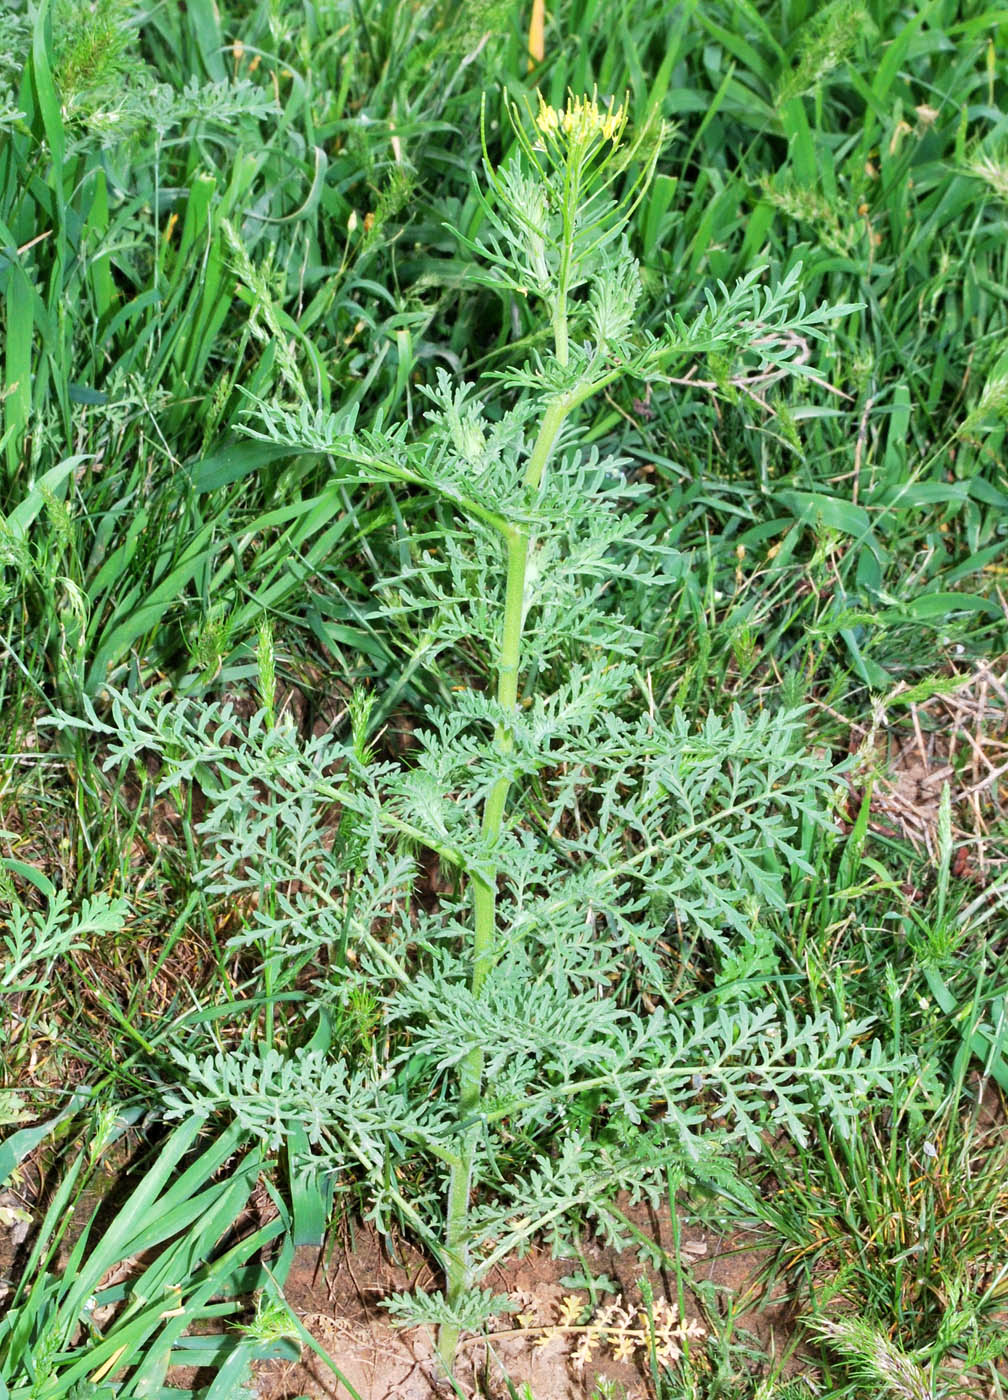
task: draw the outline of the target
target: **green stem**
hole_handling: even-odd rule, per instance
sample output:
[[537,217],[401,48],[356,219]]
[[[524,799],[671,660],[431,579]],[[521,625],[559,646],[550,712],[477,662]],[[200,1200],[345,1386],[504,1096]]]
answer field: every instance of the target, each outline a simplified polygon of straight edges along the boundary
[[563,206],[563,235],[561,241],[561,257],[558,272],[556,297],[553,308],[552,321],[557,362],[564,369],[569,364],[568,299],[573,257],[577,212],[581,201],[579,172],[573,162],[568,162],[565,170]]
[[[485,1058],[483,1048],[475,1047],[464,1057],[459,1070],[458,1122],[468,1125],[457,1163],[450,1173],[446,1221],[447,1297],[450,1304],[458,1305],[473,1282],[466,1232],[473,1169],[481,1131],[480,1114]],[[528,527],[508,526],[505,535],[507,543],[507,569],[504,616],[498,661],[496,697],[501,708],[514,712],[517,708],[522,633],[526,609],[526,581],[530,542]],[[470,987],[473,997],[478,998],[495,957],[497,867],[491,857],[485,874],[472,875],[474,925]],[[564,420],[574,405],[567,395],[548,404],[524,476],[524,486],[531,492],[537,491]],[[512,780],[503,774],[491,789],[484,806],[481,831],[485,848],[490,853],[501,832]],[[459,1336],[459,1328],[452,1324],[439,1329],[438,1354],[450,1375]],[[514,747],[512,727],[503,722],[494,734],[498,753],[508,755]]]
[[569,352],[568,329],[566,310],[566,295],[558,292],[558,306],[553,318],[553,328],[557,362],[561,367],[566,368],[569,362]]

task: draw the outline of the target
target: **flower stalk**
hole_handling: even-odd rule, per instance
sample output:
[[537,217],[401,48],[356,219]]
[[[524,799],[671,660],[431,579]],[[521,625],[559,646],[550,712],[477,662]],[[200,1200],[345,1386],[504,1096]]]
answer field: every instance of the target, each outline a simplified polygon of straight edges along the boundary
[[[529,263],[543,277],[545,248],[552,242],[558,248],[549,286],[542,289],[549,309],[555,365],[566,372],[571,364],[569,301],[571,291],[586,280],[585,264],[601,242],[610,240],[625,224],[630,209],[618,206],[595,221],[583,219],[592,197],[584,192],[587,180],[598,183],[600,171],[615,153],[627,123],[624,108],[600,110],[595,99],[574,98],[559,112],[540,99],[536,145],[531,144],[522,125],[512,118],[520,144],[549,193],[544,202],[541,187],[523,208],[514,200],[486,163],[491,182],[514,217],[514,227],[526,238]],[[482,1128],[480,1112],[484,1086],[485,1050],[474,1046],[461,1063],[458,1078],[458,1118],[464,1138],[458,1161],[450,1173],[446,1219],[447,1299],[457,1312],[474,1280],[467,1238],[468,1215],[474,1169]],[[496,669],[496,700],[503,711],[518,712],[523,627],[529,607],[528,564],[532,540],[529,526],[512,520],[503,526],[507,555],[504,613]],[[491,853],[502,832],[512,783],[505,773],[492,786],[482,811],[481,836],[489,860],[485,872],[472,875],[473,932],[470,992],[478,1000],[494,961],[497,942],[497,866]],[[587,373],[580,381],[547,400],[523,476],[522,489],[526,501],[537,497],[563,425],[573,410],[614,377],[594,378]],[[456,1323],[445,1323],[439,1331],[438,1351],[446,1370],[451,1371],[460,1331]],[[502,721],[493,738],[498,753],[506,759],[515,745],[511,726]],[[558,227],[544,227],[551,208],[558,211]],[[586,244],[582,230],[585,222],[593,237]]]
[[[443,714],[433,705],[409,765],[376,764],[357,743],[326,763],[312,750],[303,763],[317,801],[340,804],[349,834],[342,859],[350,897],[301,913],[332,873],[327,849],[274,915],[304,947],[356,944],[357,961],[317,995],[323,1028],[350,1010],[358,993],[384,1006],[387,1045],[354,1058],[341,1051],[309,1071],[271,1049],[270,1071],[319,1123],[331,1172],[373,1162],[381,1193],[417,1231],[444,1272],[445,1289],[386,1299],[393,1316],[438,1327],[439,1358],[450,1375],[461,1330],[480,1329],[500,1305],[480,1283],[505,1253],[580,1206],[700,1158],[733,1133],[756,1151],[769,1121],[794,1126],[813,1098],[846,1123],[852,1102],[887,1071],[825,1016],[799,1024],[785,1007],[736,1005],[729,989],[759,972],[768,942],[759,909],[786,907],[784,871],[807,868],[793,832],[824,823],[832,781],[819,760],[800,753],[802,714],[710,715],[695,737],[684,714],[651,714],[645,731],[624,712],[640,636],[638,607],[673,552],[633,542],[643,487],[623,479],[621,458],[577,451],[570,425],[580,405],[625,377],[653,379],[670,361],[722,351],[780,377],[802,371],[793,356],[794,335],[813,336],[849,307],[792,310],[796,274],[769,288],[754,273],[654,340],[636,324],[640,279],[627,240],[629,220],[653,173],[661,133],[642,132],[624,143],[625,111],[573,96],[562,111],[543,104],[524,120],[509,108],[518,149],[476,181],[480,237],[456,236],[473,255],[473,276],[523,305],[537,302],[553,346],[493,377],[511,396],[490,406],[474,386],[440,371],[424,391],[433,404],[430,432],[356,431],[354,415],[262,404],[264,439],[327,455],[351,483],[400,483],[434,493],[443,505],[437,552],[418,551],[414,568],[388,582],[385,616],[435,609],[430,637],[481,642],[494,674],[493,698],[465,686]],[[681,1015],[665,990],[667,909],[712,947],[716,998]],[[468,888],[469,920],[454,899],[391,924],[387,912],[411,890],[415,867],[402,839],[450,863]],[[431,1226],[390,1187],[414,1152],[438,1163],[448,1188]],[[226,783],[220,822],[242,818],[241,835],[227,835],[237,889],[255,868],[245,809]],[[256,838],[274,880],[286,885],[305,856],[281,859],[277,820],[264,813]],[[724,1098],[726,1127],[702,1128],[695,1115],[696,1075]],[[254,795],[284,773],[278,801],[288,803],[291,778],[270,749],[241,790]],[[567,817],[583,782],[599,795],[597,826],[569,834]],[[600,976],[633,960],[642,989],[600,994]],[[219,1055],[208,1070],[188,1070],[229,1096]],[[278,727],[264,734],[288,763],[299,762]],[[627,591],[592,605],[609,576]],[[539,695],[530,675],[558,677],[552,693]],[[319,773],[346,767],[346,780],[319,782]]]
[[[458,1116],[465,1135],[461,1153],[450,1174],[446,1228],[447,1296],[450,1305],[457,1306],[473,1283],[466,1232],[473,1169],[480,1138],[479,1108],[482,1100],[485,1053],[481,1046],[468,1052],[459,1070]],[[527,571],[531,539],[527,526],[510,525],[507,532],[507,571],[504,615],[497,667],[496,697],[499,705],[507,711],[517,711],[523,625],[527,608]],[[473,997],[478,999],[493,962],[496,942],[497,866],[491,862],[486,874],[472,877],[473,923],[472,966],[470,987]],[[525,472],[524,485],[530,494],[538,491],[562,426],[572,407],[566,398],[548,404]],[[489,853],[500,835],[512,781],[502,774],[491,789],[484,806],[481,829],[484,844]],[[450,1372],[460,1333],[456,1324],[445,1324],[439,1333],[438,1351],[446,1367]],[[513,732],[505,723],[495,733],[495,746],[503,757],[513,750]]]

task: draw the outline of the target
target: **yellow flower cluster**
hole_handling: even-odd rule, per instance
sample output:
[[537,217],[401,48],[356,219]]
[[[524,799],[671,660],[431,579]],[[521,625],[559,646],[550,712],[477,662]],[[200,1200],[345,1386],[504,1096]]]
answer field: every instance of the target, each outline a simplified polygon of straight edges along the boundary
[[625,125],[627,115],[623,104],[614,107],[612,98],[604,110],[600,108],[595,97],[590,98],[570,96],[564,108],[559,111],[545,102],[540,92],[536,125],[545,136],[565,135],[572,144],[587,144],[600,137],[604,140],[617,142]]

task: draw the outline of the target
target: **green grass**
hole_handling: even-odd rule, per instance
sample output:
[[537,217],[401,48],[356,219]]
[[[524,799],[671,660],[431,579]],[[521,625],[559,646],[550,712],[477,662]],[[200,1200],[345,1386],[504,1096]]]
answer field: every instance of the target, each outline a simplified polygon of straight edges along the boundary
[[[449,224],[476,240],[487,231],[471,177],[479,165],[481,100],[491,158],[508,159],[504,99],[591,91],[628,97],[632,125],[669,124],[654,183],[629,232],[644,284],[639,328],[655,334],[758,266],[775,282],[797,267],[804,300],[853,307],[822,339],[793,345],[805,377],[758,379],[746,348],[664,359],[650,384],[621,386],[583,412],[579,430],[651,489],[627,529],[651,549],[656,581],[613,580],[596,604],[638,631],[636,692],[625,704],[696,719],[739,702],[752,714],[807,702],[810,743],[838,757],[920,715],[942,735],[928,699],[980,661],[1005,657],[1005,424],[1008,407],[1008,101],[1003,13],[966,0],[914,4],[559,0],[547,13],[545,61],[528,72],[525,10],[509,2],[189,4],[137,11],[117,0],[86,7],[52,2],[0,13],[0,872],[0,986],[10,993],[2,1087],[43,1124],[83,1082],[111,1109],[154,1110],[174,1030],[232,1047],[268,1002],[254,954],[231,946],[244,906],[199,881],[200,784],[160,793],[143,763],[113,781],[94,742],[40,725],[53,710],[106,713],[108,687],[253,704],[268,651],[276,668],[268,701],[295,709],[302,732],[349,732],[356,687],[372,697],[354,739],[407,763],[424,707],[490,682],[490,665],[435,591],[406,605],[452,524],[446,505],[425,489],[345,488],[324,455],[284,451],[246,435],[262,401],[311,412],[356,409],[358,429],[428,431],[424,390],[437,376],[502,371],[545,342],[528,301],[479,283]],[[810,1396],[1003,1394],[1008,1386],[998,1338],[1006,1285],[995,1264],[1005,1229],[1006,956],[1001,868],[1006,830],[998,781],[982,794],[990,900],[955,859],[966,838],[934,830],[931,856],[868,821],[860,778],[837,835],[806,839],[814,871],[730,954],[674,930],[680,970],[666,995],[679,1009],[741,986],[752,1001],[875,1023],[909,1067],[891,1095],[866,1105],[860,1134],[846,1142],[813,1115],[805,1144],[767,1149],[764,1193],[730,1207],[774,1248],[773,1276],[792,1293]],[[651,1382],[662,1398],[802,1395],[735,1325],[730,1301],[708,1298],[709,1353]],[[949,822],[965,833],[979,816],[960,796],[1003,761],[1004,697],[988,686],[989,712],[951,756]],[[326,1201],[282,1159],[271,1167],[295,1236],[317,1238]],[[67,910],[106,909],[70,947],[53,912],[64,890]],[[335,1045],[367,1045],[374,1008],[360,1005],[332,1034]],[[28,1333],[0,1336],[0,1372],[12,1391]],[[302,982],[293,977],[273,1011],[296,1042]],[[37,1298],[58,1315],[65,1283],[39,1258]],[[346,1210],[374,1204],[353,1174],[334,1185]],[[580,657],[572,647],[536,683],[555,684]],[[136,1365],[160,1366],[166,1346],[140,1341]],[[978,1075],[996,1107],[992,1123],[979,1118]],[[687,1191],[677,1196],[683,1213],[707,1209]],[[199,1289],[171,1253],[177,1285]],[[416,1192],[437,1189],[414,1163]]]

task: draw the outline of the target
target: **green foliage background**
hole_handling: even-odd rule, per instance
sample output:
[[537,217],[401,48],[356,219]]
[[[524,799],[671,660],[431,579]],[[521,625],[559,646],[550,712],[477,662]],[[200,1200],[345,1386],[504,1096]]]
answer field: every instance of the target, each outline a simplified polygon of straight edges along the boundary
[[[478,567],[445,581],[453,512],[436,490],[340,479],[324,453],[261,437],[262,403],[302,425],[354,422],[356,433],[434,440],[429,401],[453,381],[506,371],[545,348],[548,329],[527,299],[482,280],[450,226],[475,243],[490,231],[472,178],[480,163],[481,103],[491,159],[514,159],[504,103],[590,91],[627,97],[632,127],[669,126],[650,194],[634,213],[629,243],[642,268],[638,331],[682,330],[650,384],[621,384],[582,411],[580,439],[627,470],[626,529],[606,540],[614,577],[585,592],[607,665],[631,661],[613,733],[647,709],[682,725],[683,752],[699,726],[764,725],[752,781],[777,761],[768,715],[812,701],[815,746],[833,756],[984,659],[1005,655],[1008,110],[1005,14],[977,2],[560,0],[548,11],[544,60],[529,71],[526,12],[513,4],[332,0],[150,6],[11,3],[0,7],[0,713],[4,990],[13,999],[5,1087],[87,1081],[102,1101],[148,1103],[167,1086],[179,1113],[196,1101],[194,1051],[233,1034],[250,1005],[281,1027],[314,950],[307,942],[261,997],[258,964],[234,950],[248,919],[237,844],[231,884],[211,888],[183,732],[165,752],[166,789],[138,768],[110,776],[84,727],[36,728],[55,708],[100,733],[113,687],[143,716],[171,690],[182,714],[220,696],[294,699],[304,745],[333,729],[358,763],[429,768],[433,742],[415,735],[426,705],[447,714],[462,687],[485,688],[491,669],[461,611],[487,594]],[[927,861],[875,832],[855,800],[844,833],[802,829],[802,859],[754,945],[689,953],[669,1001],[723,1006],[725,985],[835,1027],[887,1026],[886,1059],[920,1067],[870,1106],[856,1146],[838,1144],[827,1116],[805,1118],[807,1146],[773,1170],[794,1189],[771,1213],[785,1277],[814,1311],[811,1256],[829,1260],[838,1295],[867,1319],[864,1333],[821,1326],[825,1395],[874,1395],[888,1380],[864,1361],[898,1342],[939,1394],[951,1363],[1001,1385],[989,1330],[1005,1280],[978,1262],[1006,1219],[996,1173],[962,1184],[977,1128],[969,1074],[982,1070],[1004,1089],[1006,950],[1000,904],[981,916],[955,874],[949,813]],[[849,309],[821,335],[791,334],[787,375],[759,364],[749,336],[709,349],[684,334],[734,295],[738,280]],[[728,1328],[723,1353],[697,1375],[662,1379],[669,1395],[732,1395],[748,1368]],[[325,1041],[366,1055],[381,1011],[367,996],[325,1010]],[[876,1247],[880,1223],[906,1211],[925,1221],[935,1273]],[[575,626],[530,680],[552,690],[584,659]],[[321,1202],[290,1162],[285,1187],[296,1232]],[[407,872],[390,868],[363,902],[380,919]],[[1005,831],[996,786],[986,832],[997,854]],[[299,1093],[288,1064],[271,1065],[279,1099]],[[484,379],[489,417],[503,413],[507,385]],[[942,1222],[947,1181],[962,1232],[955,1246]],[[911,1162],[941,1173],[920,1196]],[[267,780],[249,757],[247,801]],[[263,833],[256,851],[280,862],[284,850]],[[361,832],[341,831],[350,867]],[[808,761],[810,803],[823,765]],[[350,1167],[339,1189],[357,1203]],[[416,1168],[416,1199],[433,1187]]]

